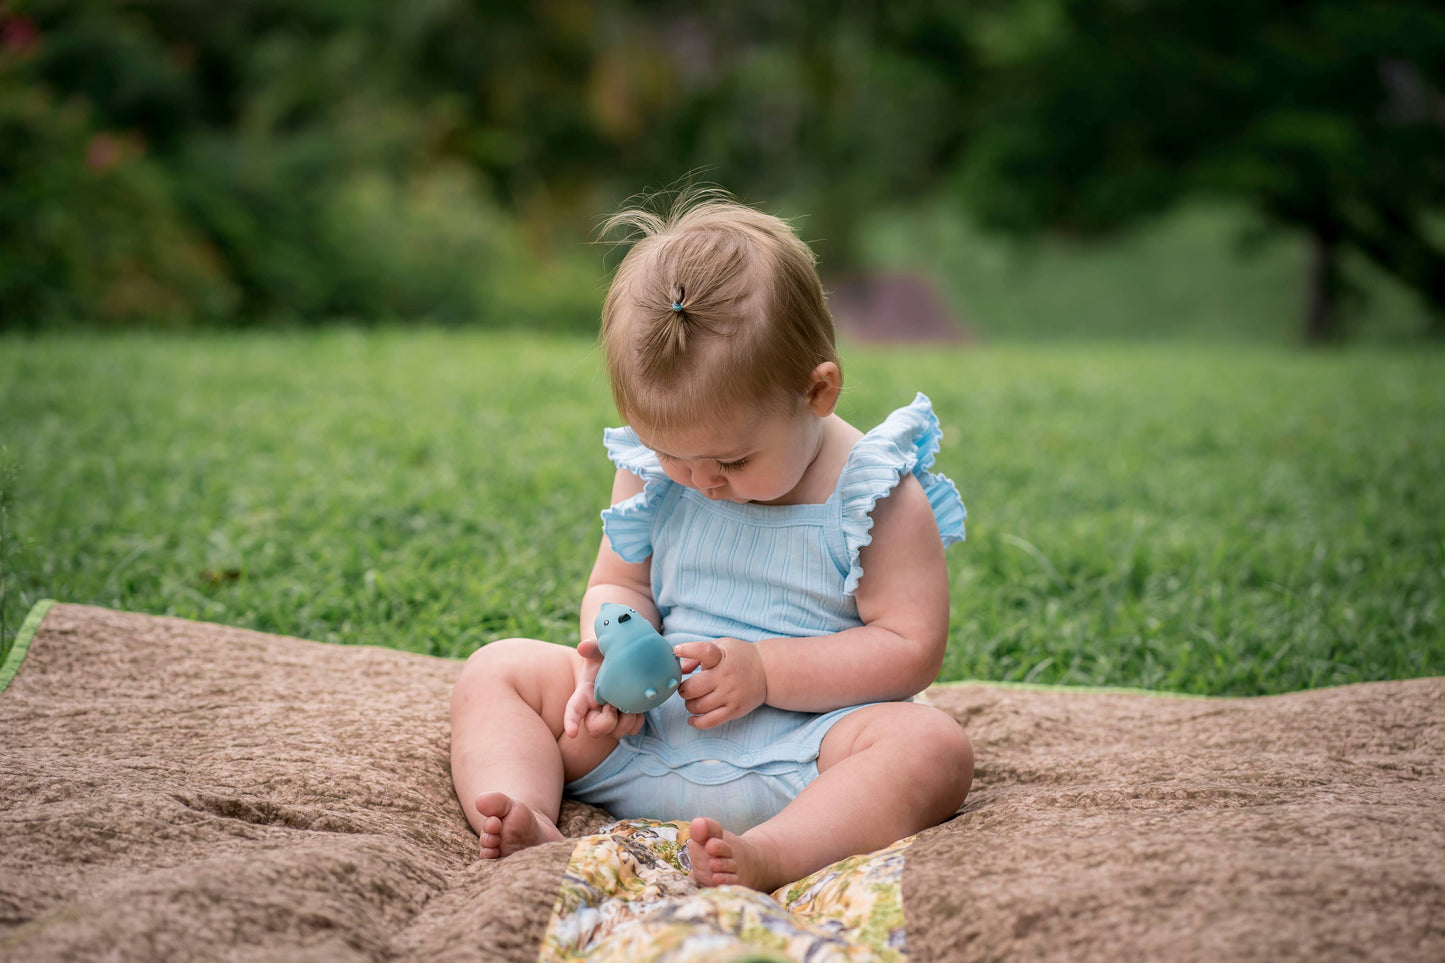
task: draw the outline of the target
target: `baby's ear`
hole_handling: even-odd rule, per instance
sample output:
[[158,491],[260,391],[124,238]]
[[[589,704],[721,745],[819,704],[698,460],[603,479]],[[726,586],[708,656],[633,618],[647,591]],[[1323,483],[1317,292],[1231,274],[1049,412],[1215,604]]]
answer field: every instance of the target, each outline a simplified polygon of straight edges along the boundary
[[840,367],[834,362],[828,361],[820,364],[811,372],[809,389],[807,393],[807,404],[812,413],[821,418],[831,415],[835,409],[841,392],[842,383]]

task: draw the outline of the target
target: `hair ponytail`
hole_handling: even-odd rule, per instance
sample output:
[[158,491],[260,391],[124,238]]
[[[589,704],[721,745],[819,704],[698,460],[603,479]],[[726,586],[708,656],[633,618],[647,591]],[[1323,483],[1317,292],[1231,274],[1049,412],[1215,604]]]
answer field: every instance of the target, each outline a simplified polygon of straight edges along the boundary
[[644,322],[637,338],[644,373],[650,376],[667,375],[678,367],[687,354],[689,346],[689,331],[695,320],[685,304],[685,287],[676,284],[670,302],[654,308]]
[[[715,282],[711,288],[694,280],[690,285],[679,282],[670,285],[670,292],[657,300],[650,296],[640,315],[635,335],[638,352],[638,369],[644,377],[666,381],[681,371],[704,337],[728,333],[730,329],[726,307],[732,299],[719,296]],[[712,296],[689,296],[688,290],[713,291]],[[687,261],[683,257],[683,273],[687,273]],[[734,274],[739,268],[735,265],[727,274]]]

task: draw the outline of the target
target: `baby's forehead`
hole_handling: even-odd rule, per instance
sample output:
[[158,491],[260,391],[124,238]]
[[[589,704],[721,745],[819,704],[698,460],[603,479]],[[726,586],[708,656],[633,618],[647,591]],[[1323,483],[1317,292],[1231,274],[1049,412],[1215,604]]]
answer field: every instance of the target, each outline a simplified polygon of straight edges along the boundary
[[681,460],[698,460],[735,461],[751,453],[756,446],[762,414],[757,410],[742,409],[734,412],[716,412],[707,417],[679,425],[654,427],[634,420],[632,427],[645,446],[662,455]]

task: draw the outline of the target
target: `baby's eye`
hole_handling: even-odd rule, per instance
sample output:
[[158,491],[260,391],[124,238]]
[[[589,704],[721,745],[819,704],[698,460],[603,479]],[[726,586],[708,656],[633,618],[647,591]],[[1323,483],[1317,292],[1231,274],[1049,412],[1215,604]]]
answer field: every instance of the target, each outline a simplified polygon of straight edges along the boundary
[[719,467],[723,472],[730,473],[741,471],[748,463],[747,457],[731,462],[719,462]]

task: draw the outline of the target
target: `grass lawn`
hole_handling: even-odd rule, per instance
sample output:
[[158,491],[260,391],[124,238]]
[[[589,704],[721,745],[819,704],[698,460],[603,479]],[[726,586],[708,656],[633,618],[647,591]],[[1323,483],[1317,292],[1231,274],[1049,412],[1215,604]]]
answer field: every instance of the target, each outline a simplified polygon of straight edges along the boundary
[[[7,646],[32,602],[44,597],[209,620],[316,639],[462,657],[490,639],[519,634],[573,642],[577,602],[594,554],[611,471],[599,442],[611,405],[589,341],[394,329],[299,334],[0,338],[0,589]],[[954,615],[943,678],[1134,686],[1206,694],[1257,694],[1376,679],[1445,674],[1445,427],[1445,355],[1428,351],[1299,352],[1282,347],[1155,345],[846,350],[844,416],[867,428],[922,389],[934,399],[947,435],[938,467],[957,481],[970,511],[969,540],[949,551]]]

